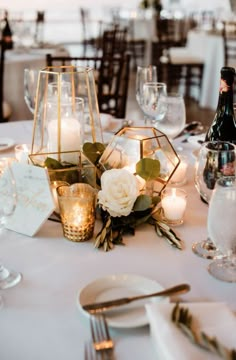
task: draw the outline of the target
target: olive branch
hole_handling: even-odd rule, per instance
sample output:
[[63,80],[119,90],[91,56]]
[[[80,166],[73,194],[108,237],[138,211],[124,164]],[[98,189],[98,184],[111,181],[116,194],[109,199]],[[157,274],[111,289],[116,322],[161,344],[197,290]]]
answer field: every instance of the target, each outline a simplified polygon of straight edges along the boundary
[[186,307],[181,307],[178,302],[173,309],[171,316],[172,321],[176,324],[177,327],[181,329],[184,334],[196,345],[207,351],[214,353],[220,357],[225,360],[236,360],[236,349],[228,349],[218,341],[216,337],[212,337],[208,335],[204,332],[197,329],[196,319],[194,318]]

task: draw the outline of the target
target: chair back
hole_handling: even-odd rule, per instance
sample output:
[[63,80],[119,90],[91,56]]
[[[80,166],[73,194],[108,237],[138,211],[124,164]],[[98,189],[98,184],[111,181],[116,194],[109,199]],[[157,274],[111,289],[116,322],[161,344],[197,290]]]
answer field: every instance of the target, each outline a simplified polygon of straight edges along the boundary
[[222,34],[224,42],[224,64],[225,66],[229,66],[236,67],[236,22],[234,21],[224,21],[223,24]]
[[126,52],[127,46],[127,27],[121,28],[117,25],[114,25],[114,28],[109,30],[104,30],[102,40],[101,48],[103,57],[112,57],[118,54],[118,55],[122,55]]
[[84,66],[89,67],[94,69],[94,74],[97,91],[97,98],[100,112],[108,113],[117,118],[125,118],[127,101],[130,70],[130,54],[126,53],[122,55],[124,56],[88,57],[53,56],[50,54],[46,54],[46,60],[47,66],[56,66],[65,65]]
[[171,43],[171,46],[184,46],[186,43],[186,34],[185,32],[183,20],[174,19],[170,19],[157,17],[156,20],[156,25],[157,37],[160,43],[161,42],[166,42]]
[[0,43],[1,50],[0,59],[0,122],[2,122],[6,121],[4,118],[4,111],[3,107],[4,97],[3,91],[4,79],[4,71],[5,53],[5,48],[4,43],[2,40]]

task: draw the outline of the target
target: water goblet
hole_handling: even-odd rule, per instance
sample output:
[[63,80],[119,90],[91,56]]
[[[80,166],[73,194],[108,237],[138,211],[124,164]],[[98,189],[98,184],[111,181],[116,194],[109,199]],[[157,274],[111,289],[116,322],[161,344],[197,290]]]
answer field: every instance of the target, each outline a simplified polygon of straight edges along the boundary
[[167,104],[166,100],[167,94],[167,88],[165,83],[155,82],[147,82],[143,84],[143,91],[142,96],[141,107],[143,111],[151,122],[152,123],[156,125],[158,123],[163,119],[166,113],[167,109]]
[[[203,144],[200,149],[195,166],[195,172],[194,176],[195,186],[202,200],[208,205],[217,180],[225,176],[235,176],[236,162],[236,147],[231,143],[223,141],[210,141]],[[204,240],[193,244],[192,249],[194,253],[204,258],[211,259],[223,256],[221,252],[217,249],[209,236]]]
[[[12,172],[10,163],[8,158],[1,158],[0,161],[0,236],[4,232],[8,217],[12,215],[15,209],[17,200],[16,189],[13,173]],[[21,278],[21,274],[15,271],[11,271],[7,268],[0,262],[0,289],[5,289],[14,286],[20,282]]]
[[174,139],[184,128],[186,124],[186,111],[184,99],[182,95],[178,93],[168,93],[167,95],[160,98],[164,102],[163,106],[167,109],[165,114],[163,118],[157,124],[158,130],[159,130],[167,135],[169,139]]
[[[142,109],[143,94],[143,87],[144,83],[149,82],[157,82],[157,67],[153,65],[148,65],[150,66],[138,66],[137,69],[136,77],[135,92],[137,102],[140,108]],[[147,121],[146,116],[144,113],[145,118],[145,122]]]
[[[228,282],[236,282],[236,239],[235,235],[236,231],[236,224],[235,220],[236,216],[236,184],[235,177],[223,177],[217,180],[213,193],[210,200],[207,223],[208,231],[210,237],[217,248],[221,251],[222,255],[221,259],[216,259],[208,266],[208,270],[211,275],[220,280]],[[224,218],[222,218],[222,214],[224,214]]]
[[35,105],[36,97],[37,86],[38,80],[39,70],[35,69],[26,68],[25,70],[24,68],[24,99],[27,106],[31,113],[34,114]]

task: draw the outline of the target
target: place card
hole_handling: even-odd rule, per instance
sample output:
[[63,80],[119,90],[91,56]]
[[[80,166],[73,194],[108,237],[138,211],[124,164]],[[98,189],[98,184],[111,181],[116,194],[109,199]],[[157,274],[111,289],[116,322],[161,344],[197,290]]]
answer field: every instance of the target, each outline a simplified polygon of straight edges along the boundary
[[49,179],[47,170],[44,168],[32,165],[20,163],[12,163],[12,169],[16,183],[17,197],[17,202],[15,211],[7,220],[6,228],[29,236],[35,235],[40,228],[54,210],[55,208],[53,196],[50,187]]

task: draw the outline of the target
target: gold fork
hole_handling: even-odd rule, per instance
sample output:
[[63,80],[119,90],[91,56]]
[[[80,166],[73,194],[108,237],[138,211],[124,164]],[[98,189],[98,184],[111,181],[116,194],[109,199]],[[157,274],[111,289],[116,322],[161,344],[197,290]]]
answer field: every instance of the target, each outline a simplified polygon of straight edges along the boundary
[[84,360],[97,360],[97,358],[95,352],[94,347],[93,347],[91,342],[86,342],[84,348]]
[[90,318],[90,324],[93,343],[93,346],[96,351],[100,352],[100,351],[104,352],[108,352],[113,353],[114,343],[110,336],[108,326],[104,314],[98,314],[96,315],[91,315]]

